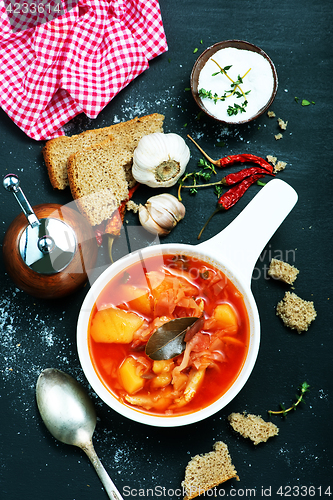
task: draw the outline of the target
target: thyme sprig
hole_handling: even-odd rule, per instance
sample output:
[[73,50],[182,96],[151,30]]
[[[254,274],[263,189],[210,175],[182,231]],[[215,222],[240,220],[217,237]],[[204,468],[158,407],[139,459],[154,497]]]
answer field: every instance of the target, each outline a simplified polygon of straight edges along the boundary
[[310,386],[307,382],[303,382],[299,387],[300,391],[300,395],[296,395],[297,399],[297,401],[290,406],[290,407],[286,409],[283,404],[280,404],[281,410],[279,411],[275,411],[269,410],[268,413],[278,415],[276,414],[281,414],[282,416],[286,416],[290,411],[295,410],[296,410],[297,406],[302,402],[304,402],[304,394],[309,391]]
[[[181,189],[184,188],[190,189],[190,194],[196,194],[198,189],[198,188],[221,184],[221,181],[210,183],[208,182],[211,178],[213,174],[216,175],[215,166],[211,163],[204,159],[200,159],[198,162],[198,166],[202,168],[196,172],[190,172],[186,174],[183,178],[179,180],[178,198],[181,202]],[[184,182],[191,180],[192,184],[185,186]],[[215,191],[218,196],[219,191]],[[202,180],[204,183],[203,185]]]
[[218,66],[219,70],[211,75],[214,76],[221,74],[225,75],[231,82],[230,89],[224,92],[224,94],[219,96],[216,92],[213,94],[211,90],[199,89],[198,93],[199,97],[203,98],[207,98],[213,100],[215,104],[220,100],[225,101],[229,97],[234,96],[237,98],[244,98],[243,104],[234,103],[234,106],[228,105],[227,112],[228,116],[232,116],[246,111],[246,107],[248,103],[246,96],[250,93],[250,91],[244,92],[240,86],[243,82],[244,77],[248,74],[251,68],[242,76],[238,75],[236,82],[229,76],[227,72],[233,65],[227,66],[223,68],[213,59],[211,60]]

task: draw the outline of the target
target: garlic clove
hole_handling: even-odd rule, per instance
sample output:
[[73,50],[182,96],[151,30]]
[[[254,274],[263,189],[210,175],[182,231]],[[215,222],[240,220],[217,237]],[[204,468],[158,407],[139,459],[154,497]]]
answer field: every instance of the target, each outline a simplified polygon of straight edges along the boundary
[[177,198],[172,195],[168,193],[162,193],[164,194],[154,196],[150,198],[147,202],[150,207],[150,212],[155,221],[157,216],[158,218],[158,213],[161,213],[161,217],[166,217],[174,225],[185,216],[185,207]]
[[168,234],[185,215],[185,207],[176,197],[168,193],[163,193],[149,198],[144,206],[141,205],[139,209],[139,218],[143,227],[154,234],[164,235]]
[[190,157],[190,151],[183,138],[176,134],[172,133],[166,134],[157,132],[143,136],[139,142],[134,152],[132,172],[135,179],[139,182],[147,185],[151,187],[169,187],[175,184],[183,174],[185,170]]
[[167,210],[163,209],[159,209],[159,208],[153,205],[149,205],[148,211],[152,219],[156,222],[157,222],[160,227],[167,230],[171,230],[177,223],[177,221],[174,217],[172,213],[171,213]]
[[153,234],[156,234],[161,236],[169,234],[171,230],[167,230],[158,225],[151,216],[149,212],[145,206],[141,205],[138,212],[141,225],[149,232]]

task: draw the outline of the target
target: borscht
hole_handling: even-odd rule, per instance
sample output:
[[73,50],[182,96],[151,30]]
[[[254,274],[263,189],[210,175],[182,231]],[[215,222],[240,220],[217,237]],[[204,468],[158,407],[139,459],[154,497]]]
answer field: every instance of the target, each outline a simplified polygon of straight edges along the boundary
[[[206,407],[221,397],[232,385],[243,367],[249,346],[250,332],[249,319],[242,295],[235,286],[218,268],[194,256],[166,254],[147,258],[130,266],[110,280],[95,302],[89,321],[88,340],[90,356],[96,372],[106,388],[122,403],[145,413],[162,416],[174,416],[194,412]],[[185,338],[183,351],[174,357],[167,359],[152,359],[146,352],[147,342],[160,326],[178,318],[201,318],[199,326],[192,334]]]

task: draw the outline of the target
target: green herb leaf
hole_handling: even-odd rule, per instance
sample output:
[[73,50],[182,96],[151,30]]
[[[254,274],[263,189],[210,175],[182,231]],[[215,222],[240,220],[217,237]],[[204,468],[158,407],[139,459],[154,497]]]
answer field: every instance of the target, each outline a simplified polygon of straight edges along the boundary
[[216,185],[214,191],[214,192],[217,196],[219,199],[223,192],[223,186],[221,185]]
[[198,48],[195,48],[193,51],[194,54],[198,52]]
[[305,99],[303,99],[301,104],[303,105],[301,106],[307,106],[311,104],[311,102]]
[[[198,93],[199,97],[203,98],[207,98],[213,100],[215,104],[220,100],[225,101],[227,97],[229,97],[233,95],[237,98],[244,98],[244,102],[241,106],[234,103],[234,106],[229,106],[226,113],[230,116],[237,115],[238,113],[242,113],[246,111],[247,101],[245,96],[249,94],[250,90],[245,92],[241,89],[240,84],[243,84],[243,78],[239,74],[236,81],[234,81],[229,77],[227,77],[231,80],[230,89],[224,92],[224,94],[219,96],[216,92],[213,96],[212,91],[203,89],[199,89]],[[212,76],[215,76],[221,73],[223,75],[228,76],[227,72],[233,65],[226,66],[223,68],[215,61],[213,60],[216,64],[219,67],[220,71],[213,73]],[[247,72],[244,76],[246,76]]]

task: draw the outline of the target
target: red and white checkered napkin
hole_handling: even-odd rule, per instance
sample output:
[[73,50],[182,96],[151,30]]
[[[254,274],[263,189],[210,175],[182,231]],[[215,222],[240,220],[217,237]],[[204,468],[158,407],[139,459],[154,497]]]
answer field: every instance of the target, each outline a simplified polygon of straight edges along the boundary
[[62,126],[79,113],[84,113],[93,119],[117,93],[149,66],[148,61],[168,50],[158,0],[79,0],[73,8],[57,18],[38,26],[14,32],[9,21],[5,5],[0,1],[0,105],[13,121],[30,137],[37,140],[49,139],[63,134]]

